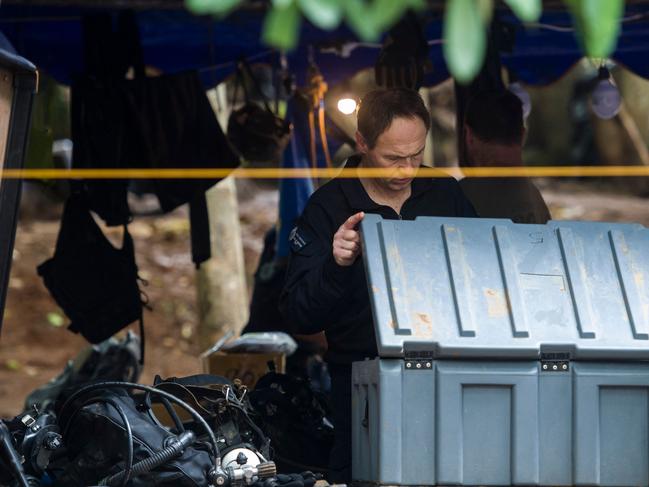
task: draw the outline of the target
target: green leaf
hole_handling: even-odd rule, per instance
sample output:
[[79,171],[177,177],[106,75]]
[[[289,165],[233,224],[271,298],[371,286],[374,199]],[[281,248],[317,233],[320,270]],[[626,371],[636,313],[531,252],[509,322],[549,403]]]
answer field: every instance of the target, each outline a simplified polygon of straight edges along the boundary
[[240,4],[242,0],[185,0],[187,8],[195,14],[206,14],[225,15]]
[[18,371],[21,367],[21,365],[19,361],[15,359],[7,359],[5,363],[6,368],[11,371]]
[[374,0],[370,2],[363,0],[345,0],[344,3],[347,23],[362,40],[367,41],[374,41],[378,40],[381,34],[393,26],[396,22],[400,20],[407,10],[420,10],[426,7],[426,0]]
[[525,22],[535,22],[539,20],[542,10],[542,4],[541,0],[504,0],[515,14],[515,15]]
[[620,27],[620,22],[624,9],[624,0],[565,0],[573,15],[578,36],[583,48],[589,57],[607,58],[615,49]]
[[624,0],[590,0],[580,2],[581,4],[583,27],[586,34],[586,41],[587,51],[590,56],[597,57],[606,57],[612,53],[615,49],[620,28],[620,23],[624,8]]
[[367,6],[364,0],[346,0],[344,4],[347,23],[362,40],[368,42],[378,40],[381,33],[380,29],[376,25],[371,13],[371,8]]
[[280,7],[276,2],[267,14],[264,23],[262,38],[265,43],[281,50],[291,50],[297,45],[301,17],[295,1],[291,1],[287,6]]
[[477,0],[478,7],[483,23],[486,25],[490,24],[493,14],[493,0]]
[[55,312],[51,312],[47,314],[47,319],[50,325],[55,327],[59,327],[63,326],[64,322],[64,318],[59,314]]
[[330,30],[336,28],[341,22],[343,11],[340,0],[298,0],[298,5],[305,17],[311,21],[316,26],[322,29]]
[[472,80],[478,73],[484,61],[486,46],[486,27],[483,23],[481,13],[475,7],[474,0],[447,0],[444,23],[444,54],[449,70],[458,82],[466,84]]

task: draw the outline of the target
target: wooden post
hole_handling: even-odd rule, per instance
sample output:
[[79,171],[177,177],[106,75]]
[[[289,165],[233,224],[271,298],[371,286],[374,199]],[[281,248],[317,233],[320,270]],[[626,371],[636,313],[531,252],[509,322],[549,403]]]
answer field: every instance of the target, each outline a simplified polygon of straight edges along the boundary
[[[198,310],[198,322],[197,339],[201,350],[207,350],[221,337],[231,330],[237,336],[248,321],[249,313],[249,302],[246,282],[242,240],[239,216],[236,185],[233,178],[225,178],[207,192],[207,202],[210,224],[211,258],[202,264],[196,275]],[[227,101],[226,83],[222,83],[208,93],[208,98],[224,131],[231,111]]]
[[197,337],[202,351],[212,346],[214,342],[230,330],[237,336],[247,322],[249,313],[248,302],[248,293],[246,284],[244,259],[235,183],[233,178],[225,178],[207,192],[207,202],[210,221],[211,258],[202,264],[197,272],[198,316],[199,321]]

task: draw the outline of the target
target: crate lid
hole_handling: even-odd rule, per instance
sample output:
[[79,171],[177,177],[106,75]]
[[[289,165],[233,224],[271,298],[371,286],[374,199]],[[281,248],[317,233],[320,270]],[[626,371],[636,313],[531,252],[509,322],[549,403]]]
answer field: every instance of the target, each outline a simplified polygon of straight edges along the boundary
[[472,358],[537,359],[543,351],[568,351],[574,359],[603,360],[649,360],[649,230],[642,225],[589,222],[552,221],[545,225],[514,224],[510,220],[422,217],[414,221],[386,220],[368,213],[362,223],[363,254],[374,317],[379,356],[399,357],[409,348],[431,351],[439,358]]

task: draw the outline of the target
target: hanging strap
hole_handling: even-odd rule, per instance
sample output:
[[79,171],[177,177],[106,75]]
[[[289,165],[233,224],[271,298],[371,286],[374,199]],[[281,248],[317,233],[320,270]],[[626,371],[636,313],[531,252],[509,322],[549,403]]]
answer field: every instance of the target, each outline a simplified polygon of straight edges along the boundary
[[243,70],[241,66],[237,65],[233,98],[233,102],[236,102],[238,96],[239,88],[242,87],[244,94],[244,101],[246,104],[250,102],[250,98],[245,82]]
[[317,169],[317,163],[316,142],[316,138],[315,119],[314,110],[311,108],[308,113],[309,131],[310,153],[311,165],[313,169]]
[[133,67],[135,78],[145,78],[145,68],[144,59],[139,30],[136,15],[133,10],[127,10],[120,13],[118,19],[118,37],[121,50],[121,54],[127,61],[127,67]]
[[190,232],[192,259],[197,269],[201,266],[199,265],[211,257],[211,238],[209,224],[209,216],[206,197],[205,193],[196,194],[189,204]]
[[138,320],[140,336],[140,365],[144,366],[145,354],[145,332],[144,325],[143,310],[145,307],[150,309],[148,302],[148,296],[140,289],[139,284],[140,281],[146,285],[147,281],[139,277],[139,274],[135,258],[134,242],[128,230],[128,225],[124,223],[123,228],[124,232],[122,250],[129,254],[132,258],[132,265],[134,269],[136,282],[140,295],[140,302],[141,304],[139,320]]
[[143,315],[142,315],[139,320],[140,342],[140,357],[139,364],[144,367],[145,357],[145,333]]
[[332,168],[332,162],[328,146],[325,121],[325,113],[324,100],[325,99],[321,98],[318,110],[319,112],[319,121],[320,135],[324,154],[327,168]]
[[[317,109],[318,113],[318,134],[321,140],[322,148],[325,159],[326,167],[331,168],[333,167],[327,139],[324,103],[324,100],[321,100]],[[317,169],[318,165],[317,157],[316,136],[317,138],[316,129],[315,110],[313,109],[309,111],[308,117],[309,127],[310,153],[311,165],[313,169]]]
[[280,71],[272,67],[271,69],[273,77],[274,93],[275,97],[274,102],[274,113],[279,114],[280,89],[281,85],[280,80]]
[[307,89],[307,93],[310,98],[309,125],[311,162],[313,169],[317,168],[315,113],[317,111],[319,134],[325,159],[326,167],[331,168],[332,162],[329,150],[326,131],[324,96],[327,90],[327,85],[324,81],[316,65],[314,63],[309,69],[309,84]]
[[[135,12],[132,9],[119,13],[118,22],[118,26],[119,40],[122,54],[133,69],[135,78],[142,79],[146,76],[143,52],[141,42],[141,38]],[[148,306],[148,297],[140,290],[142,306],[140,313],[140,317],[138,321],[140,337],[140,365],[144,366],[145,360],[146,336],[144,325],[143,309]],[[133,245],[132,238],[128,230],[127,225],[124,225],[124,240],[129,239],[131,247]],[[141,280],[138,275],[137,280]]]
[[316,144],[315,111],[318,112],[318,127],[327,169],[332,168],[332,163],[327,141],[326,132],[324,101],[324,96],[328,88],[317,66],[311,57],[309,67],[307,71],[307,82],[306,93],[310,100],[309,126],[310,132],[310,150],[312,167],[317,169],[317,163]]

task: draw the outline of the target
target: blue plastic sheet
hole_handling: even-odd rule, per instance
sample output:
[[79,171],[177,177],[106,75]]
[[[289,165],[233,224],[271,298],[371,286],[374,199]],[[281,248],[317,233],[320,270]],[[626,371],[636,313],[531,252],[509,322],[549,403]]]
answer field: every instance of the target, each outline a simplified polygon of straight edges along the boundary
[[[236,12],[222,21],[206,16],[195,16],[184,10],[141,10],[138,15],[146,64],[156,67],[164,72],[175,72],[192,69],[199,70],[207,87],[213,86],[233,73],[236,61],[242,56],[254,61],[277,63],[277,55],[260,41],[264,13],[245,11]],[[41,69],[67,85],[82,69],[82,42],[80,18],[86,12],[97,12],[99,9],[25,5],[3,5],[0,9],[0,29],[14,45],[19,54],[34,62]],[[516,26],[516,42],[512,53],[503,53],[503,63],[517,72],[521,81],[530,84],[546,84],[557,80],[583,56],[573,31],[560,28],[571,28],[572,22],[568,12],[554,11],[544,14],[540,22],[560,29],[524,27],[514,16],[505,11],[499,11],[501,19]],[[645,61],[649,48],[649,21],[645,18],[625,21],[613,59],[643,77],[649,77],[649,64]],[[329,84],[336,84],[363,69],[374,66],[379,51],[377,47],[361,45],[345,57],[315,49],[315,59]],[[320,47],[324,44],[342,44],[359,41],[345,26],[333,31],[323,31],[303,21],[299,47],[288,55],[289,64],[300,82],[304,82],[310,46]],[[427,39],[435,41],[429,50],[433,68],[426,78],[426,84],[433,85],[449,78],[441,46],[442,28],[441,17],[428,21],[425,32]],[[644,12],[641,6],[627,8],[626,17]]]

